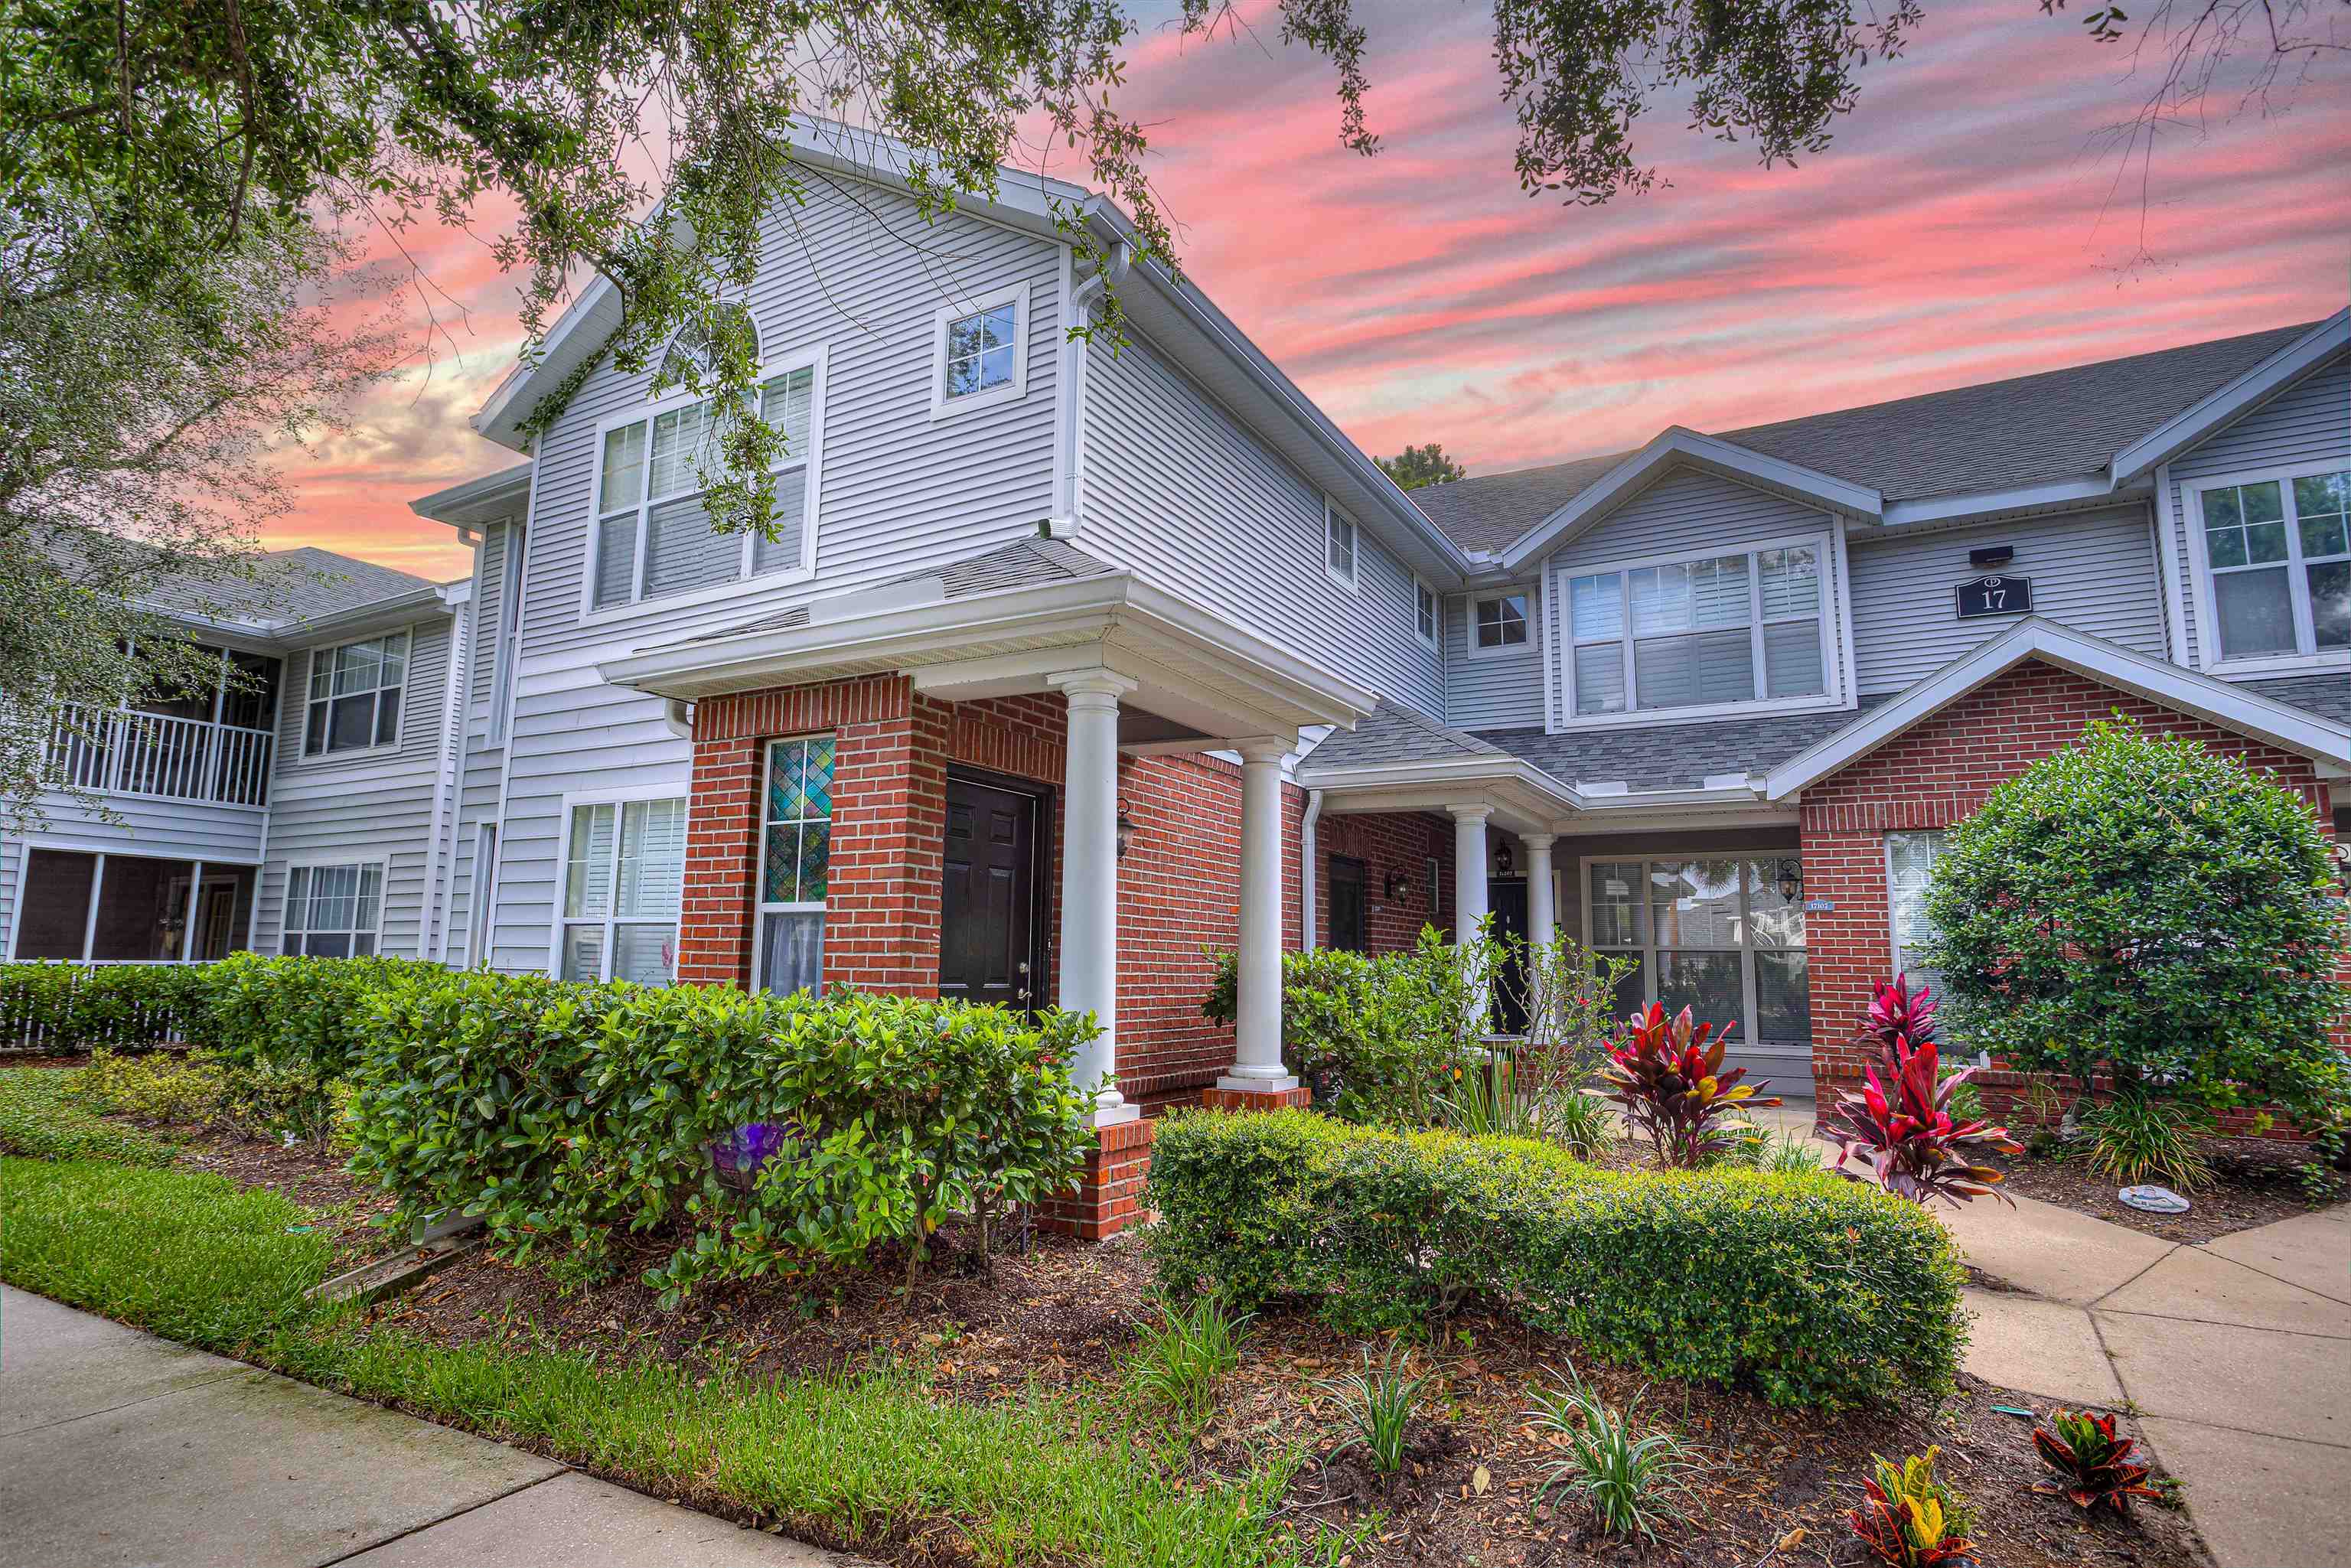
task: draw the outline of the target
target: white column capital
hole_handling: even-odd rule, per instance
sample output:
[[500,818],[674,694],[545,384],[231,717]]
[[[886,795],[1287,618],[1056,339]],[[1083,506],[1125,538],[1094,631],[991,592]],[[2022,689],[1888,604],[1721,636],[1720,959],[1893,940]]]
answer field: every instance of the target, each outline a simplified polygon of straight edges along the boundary
[[1250,737],[1233,742],[1231,747],[1248,764],[1279,763],[1296,747],[1295,737],[1286,741],[1279,737]]
[[1557,835],[1549,833],[1519,834],[1520,843],[1531,852],[1549,852],[1556,842]]
[[1045,676],[1047,684],[1063,691],[1076,706],[1081,697],[1096,699],[1083,706],[1095,706],[1104,698],[1114,707],[1118,699],[1137,689],[1137,681],[1104,667],[1092,667],[1050,674]]
[[1493,808],[1486,804],[1448,805],[1446,809],[1457,824],[1474,823],[1482,824],[1490,817]]

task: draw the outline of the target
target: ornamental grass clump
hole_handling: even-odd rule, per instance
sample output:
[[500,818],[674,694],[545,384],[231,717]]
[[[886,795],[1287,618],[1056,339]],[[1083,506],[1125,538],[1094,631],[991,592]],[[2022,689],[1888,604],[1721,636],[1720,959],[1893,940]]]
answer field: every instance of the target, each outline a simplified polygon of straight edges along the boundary
[[1725,1041],[1714,1026],[1695,1022],[1689,1007],[1669,1019],[1661,1004],[1651,1003],[1646,1012],[1627,1019],[1621,1040],[1611,1048],[1601,1071],[1606,1088],[1595,1091],[1620,1104],[1634,1133],[1648,1137],[1661,1167],[1697,1169],[1720,1157],[1756,1131],[1739,1113],[1784,1103],[1779,1096],[1757,1097],[1758,1085],[1742,1084],[1746,1068],[1724,1068]]
[[1658,1526],[1687,1523],[1686,1505],[1701,1466],[1693,1450],[1677,1433],[1662,1428],[1643,1434],[1638,1429],[1639,1395],[1621,1412],[1611,1407],[1570,1368],[1555,1391],[1538,1393],[1524,1419],[1539,1435],[1561,1441],[1566,1454],[1541,1466],[1535,1503],[1557,1490],[1587,1501],[1603,1532],[1622,1539],[1656,1540]]
[[1877,1065],[1865,1067],[1864,1092],[1842,1095],[1823,1134],[1841,1147],[1835,1168],[1853,1179],[1862,1179],[1844,1167],[1858,1154],[1865,1160],[1876,1183],[1889,1192],[1922,1206],[1938,1196],[1954,1206],[1988,1194],[2012,1204],[1996,1186],[2005,1178],[1997,1169],[1969,1161],[1979,1150],[2022,1153],[2004,1128],[1952,1118],[1949,1103],[1975,1069],[1940,1076],[1938,1051],[1931,1041],[1914,1050],[1897,1038],[1892,1092],[1881,1082]]
[[2151,1467],[2131,1460],[2137,1440],[2117,1436],[2116,1416],[2060,1408],[2053,1411],[2047,1427],[2035,1426],[2032,1439],[2042,1460],[2058,1478],[2055,1482],[2037,1484],[2034,1490],[2050,1495],[2062,1495],[2086,1512],[2106,1511],[2126,1517],[2130,1497],[2160,1498],[2160,1491],[2146,1483]]
[[2128,1092],[2081,1116],[2078,1125],[2086,1141],[2079,1147],[2082,1163],[2093,1173],[2126,1187],[2157,1179],[2181,1192],[2207,1191],[2217,1184],[2212,1167],[2200,1150],[2201,1140],[2218,1130],[2213,1117],[2198,1105],[2159,1099],[2145,1093]]
[[1315,1382],[1315,1390],[1335,1400],[1351,1432],[1330,1457],[1360,1448],[1376,1474],[1392,1477],[1401,1472],[1406,1457],[1411,1419],[1418,1396],[1428,1379],[1409,1374],[1401,1347],[1394,1343],[1377,1361],[1367,1347],[1362,1354],[1361,1369],[1343,1377]]

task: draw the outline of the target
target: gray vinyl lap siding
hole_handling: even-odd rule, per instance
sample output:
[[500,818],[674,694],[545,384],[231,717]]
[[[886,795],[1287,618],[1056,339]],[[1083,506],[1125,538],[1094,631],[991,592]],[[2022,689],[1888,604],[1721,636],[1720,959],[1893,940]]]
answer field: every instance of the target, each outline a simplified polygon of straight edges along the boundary
[[[1529,583],[1468,596],[1455,596],[1447,601],[1444,634],[1447,665],[1447,723],[1457,728],[1471,729],[1538,727],[1544,723],[1543,637],[1537,628],[1549,625],[1537,584]],[[1526,594],[1529,607],[1529,642],[1519,647],[1472,657],[1473,606],[1477,599],[1505,591]]]
[[1857,691],[1864,695],[1899,692],[1967,650],[2011,630],[2019,617],[1958,619],[1955,591],[1959,584],[1986,573],[1968,562],[1970,550],[2003,546],[2015,549],[2014,559],[1997,571],[2031,580],[2033,613],[2158,659],[2166,657],[2167,638],[2158,558],[2149,512],[2142,503],[2091,513],[1911,535],[1874,536],[1856,528],[1848,538]]
[[1359,526],[1357,585],[1351,592],[1325,570],[1323,493],[1147,341],[1134,337],[1115,355],[1105,346],[1090,347],[1084,373],[1080,545],[1156,585],[1207,607],[1266,640],[1435,717],[1444,716],[1446,672],[1437,651],[1418,636],[1412,575]]
[[1553,553],[1551,565],[1562,574],[1614,561],[1684,553],[1696,558],[1718,549],[1725,553],[1768,539],[1831,532],[1834,525],[1824,511],[1708,473],[1684,469],[1668,473],[1593,528]]
[[2199,609],[2202,598],[2189,538],[2190,520],[2187,501],[2199,479],[2334,459],[2351,465],[2351,357],[2339,356],[2168,465],[2168,504],[2188,641],[2183,662],[2199,668],[2204,662]]

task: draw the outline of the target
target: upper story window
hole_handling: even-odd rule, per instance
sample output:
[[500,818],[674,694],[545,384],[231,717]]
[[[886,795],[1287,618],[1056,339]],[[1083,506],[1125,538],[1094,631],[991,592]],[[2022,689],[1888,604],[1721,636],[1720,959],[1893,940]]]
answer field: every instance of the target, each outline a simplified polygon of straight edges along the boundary
[[785,451],[775,470],[775,538],[752,530],[722,533],[713,527],[703,503],[705,472],[715,474],[722,459],[717,444],[723,433],[707,400],[688,401],[606,421],[601,431],[590,604],[595,610],[705,589],[756,575],[814,570],[815,479],[821,437],[821,351],[791,356],[762,382],[758,415],[781,433]]
[[1574,715],[1580,717],[1632,712],[1715,707],[1754,702],[1822,697],[1825,695],[1829,635],[1822,543],[1807,542],[1698,559],[1642,565],[1574,577],[1567,585],[1573,646],[1568,664]]
[[1022,349],[1024,323],[1028,315],[1028,287],[1019,284],[984,296],[940,307],[935,316],[932,397],[933,417],[937,418],[1018,399],[1025,393],[1027,357]]
[[2203,547],[2210,581],[2211,619],[2220,659],[2311,656],[2351,650],[2351,471],[2335,471],[2217,486],[2196,491]]
[[309,757],[394,745],[398,741],[401,704],[409,649],[409,632],[402,631],[312,652],[309,668],[304,755]]
[[1474,602],[1474,618],[1472,629],[1472,653],[1498,653],[1526,646],[1529,640],[1529,601],[1526,593],[1516,592],[1479,598]]
[[1356,526],[1325,500],[1325,569],[1335,582],[1351,591],[1357,585],[1358,541]]
[[1416,579],[1415,583],[1416,632],[1420,639],[1433,647],[1438,643],[1441,614],[1438,598],[1427,585]]

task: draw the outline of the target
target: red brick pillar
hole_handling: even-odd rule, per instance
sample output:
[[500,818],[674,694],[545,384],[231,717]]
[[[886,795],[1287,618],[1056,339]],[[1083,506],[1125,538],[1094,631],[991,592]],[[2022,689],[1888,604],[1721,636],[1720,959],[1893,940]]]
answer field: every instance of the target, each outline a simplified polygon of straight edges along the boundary
[[1099,1128],[1097,1147],[1088,1155],[1077,1186],[1038,1206],[1038,1222],[1046,1228],[1092,1240],[1106,1239],[1138,1222],[1157,1124],[1147,1117]]

